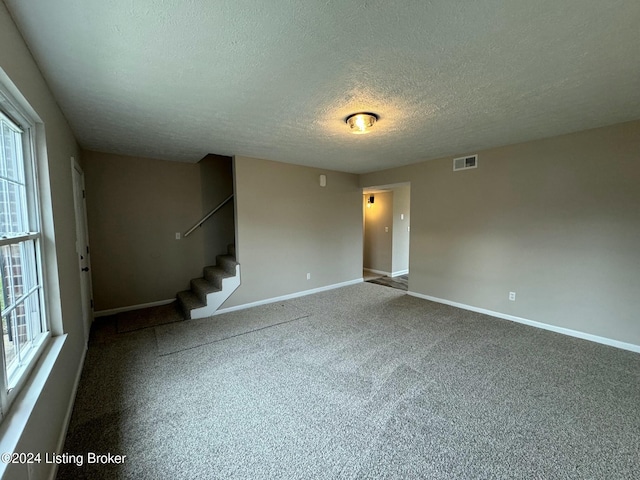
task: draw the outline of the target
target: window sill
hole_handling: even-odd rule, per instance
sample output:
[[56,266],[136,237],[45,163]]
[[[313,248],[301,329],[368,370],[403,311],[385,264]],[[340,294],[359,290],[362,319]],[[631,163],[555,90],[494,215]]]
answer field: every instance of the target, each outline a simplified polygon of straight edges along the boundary
[[[59,356],[67,337],[66,335],[52,337],[37,364],[7,413],[0,424],[0,453],[14,452],[19,442],[48,379]],[[2,478],[8,465],[0,462],[0,478]]]

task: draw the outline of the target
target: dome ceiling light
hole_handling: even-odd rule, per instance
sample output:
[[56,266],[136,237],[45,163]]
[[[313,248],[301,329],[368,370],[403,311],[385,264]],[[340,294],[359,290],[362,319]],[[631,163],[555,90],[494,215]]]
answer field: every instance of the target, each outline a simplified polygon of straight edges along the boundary
[[357,134],[363,134],[368,133],[375,124],[379,117],[375,114],[366,112],[361,112],[350,115],[346,118],[346,122],[350,129],[352,133]]

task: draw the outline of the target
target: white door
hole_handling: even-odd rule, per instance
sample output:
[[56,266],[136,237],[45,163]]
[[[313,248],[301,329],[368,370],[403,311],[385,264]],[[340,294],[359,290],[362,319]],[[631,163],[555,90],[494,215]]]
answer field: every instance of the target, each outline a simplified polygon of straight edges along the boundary
[[72,166],[74,199],[76,232],[76,250],[78,257],[81,291],[81,295],[83,322],[85,337],[85,341],[88,341],[91,324],[93,320],[93,309],[90,262],[85,196],[84,173],[75,158],[71,157]]

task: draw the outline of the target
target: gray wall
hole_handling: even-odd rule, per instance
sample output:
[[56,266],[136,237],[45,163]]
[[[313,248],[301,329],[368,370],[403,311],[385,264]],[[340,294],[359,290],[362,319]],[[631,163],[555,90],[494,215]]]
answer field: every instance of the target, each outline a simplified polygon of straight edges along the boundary
[[[479,168],[453,173],[452,158],[437,159],[409,166],[363,175],[359,178],[362,187],[411,181],[412,214],[410,257],[410,291],[634,344],[640,345],[640,252],[640,121],[636,121],[542,140],[479,152]],[[517,302],[508,301],[508,291],[517,292]]]
[[[202,212],[203,216],[217,206],[233,192],[233,167],[232,158],[218,155],[208,155],[199,162],[201,180],[202,202]],[[234,243],[235,230],[234,219],[234,201],[230,201],[202,225],[204,260],[204,265],[214,265],[216,255],[227,253],[227,246]]]
[[[235,157],[235,183],[237,218],[237,236],[236,240],[238,259],[241,265],[241,285],[221,308],[230,307],[362,278],[362,194],[359,188],[357,175],[336,172],[245,157]],[[327,175],[327,187],[319,187],[319,174]],[[306,273],[311,273],[311,280],[306,279]]]
[[392,250],[392,268],[391,272],[394,274],[408,270],[409,266],[409,258],[410,232],[407,227],[410,226],[410,187],[407,186],[393,188],[393,227]]
[[187,238],[175,239],[176,232],[183,233],[202,217],[202,206],[200,166],[192,164],[84,151],[88,219],[91,248],[92,278],[96,311],[132,306],[174,298],[177,292],[188,288],[190,279],[202,276],[202,269],[205,265],[203,249],[203,231],[199,228]]
[[[394,194],[390,190],[389,192],[369,193],[364,195],[365,210],[364,233],[364,257],[363,264],[364,268],[388,273],[392,273],[393,243],[393,214]],[[374,202],[369,208],[366,204],[370,196],[374,196]],[[385,227],[389,229],[385,233]]]
[[[43,209],[43,234],[47,268],[47,282],[50,320],[54,334],[68,333],[60,354],[53,363],[52,370],[41,393],[31,392],[31,399],[19,397],[0,426],[0,437],[4,449],[17,438],[17,445],[14,450],[20,452],[55,452],[65,426],[65,418],[72,399],[73,387],[80,371],[84,348],[79,270],[75,247],[75,220],[70,156],[78,158],[79,150],[70,129],[21,36],[7,12],[4,3],[0,3],[0,76],[9,78],[19,91],[15,96],[23,96],[43,122],[44,128],[39,137],[43,142],[37,146],[41,162],[39,168]],[[0,475],[16,480],[27,478],[26,466],[17,464],[6,465],[0,464]],[[33,405],[25,428],[16,430],[11,417],[19,411],[23,418]],[[44,464],[35,465],[35,478],[43,478],[52,466]]]

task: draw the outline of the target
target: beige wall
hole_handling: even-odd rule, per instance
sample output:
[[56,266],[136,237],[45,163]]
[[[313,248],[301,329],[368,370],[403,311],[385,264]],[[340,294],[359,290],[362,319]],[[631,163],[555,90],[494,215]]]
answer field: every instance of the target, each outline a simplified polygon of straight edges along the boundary
[[[233,173],[232,158],[218,155],[208,155],[199,162],[201,180],[202,202],[202,216],[207,214],[233,193]],[[230,201],[202,225],[204,257],[204,265],[216,265],[215,256],[227,253],[227,246],[234,243],[235,232],[234,217],[234,202]]]
[[175,239],[176,231],[182,234],[202,217],[202,204],[200,169],[199,165],[85,151],[83,155],[85,164],[88,221],[91,246],[92,278],[96,311],[132,306],[174,298],[177,292],[188,288],[190,279],[202,276],[204,264],[202,229],[198,229],[187,238]]
[[[365,208],[364,235],[364,255],[363,264],[364,268],[384,272],[389,274],[392,272],[393,244],[393,216],[394,194],[390,190],[390,192],[368,193],[364,195]],[[374,203],[370,206],[366,206],[369,196],[374,196]],[[386,227],[389,231],[384,231]]]
[[[35,452],[54,452],[65,428],[64,420],[72,399],[73,387],[80,370],[84,346],[78,260],[75,251],[75,221],[70,156],[78,157],[78,147],[70,129],[21,36],[11,19],[4,4],[0,1],[0,73],[3,83],[10,82],[17,88],[13,97],[23,97],[43,123],[38,133],[40,140],[45,140],[38,147],[41,196],[43,204],[43,232],[47,269],[46,273],[48,290],[49,314],[54,334],[68,334],[60,354],[53,363],[52,370],[41,393],[32,391],[29,398],[19,397],[0,426],[0,437],[4,451]],[[27,479],[26,466],[17,464],[7,465],[1,464],[0,471],[4,478]],[[41,464],[34,466],[36,478],[45,478],[52,465]],[[23,419],[28,415],[25,428],[21,427],[18,417]]]
[[408,270],[409,266],[410,231],[406,228],[410,226],[410,186],[404,186],[393,188],[393,220],[392,273],[395,274]]
[[[543,140],[479,152],[479,168],[453,173],[451,158],[433,160],[410,166],[362,175],[361,187],[410,181],[412,214],[410,256],[410,291],[634,344],[640,346],[640,252],[640,120]],[[517,292],[517,302],[508,301],[508,291]]]
[[[237,218],[237,236],[236,240],[238,259],[241,265],[241,286],[225,303],[222,308],[235,306],[362,278],[362,198],[357,175],[336,172],[245,157],[235,157],[235,183]],[[327,187],[319,187],[319,174],[327,175]],[[306,273],[311,273],[311,280],[306,279]]]

